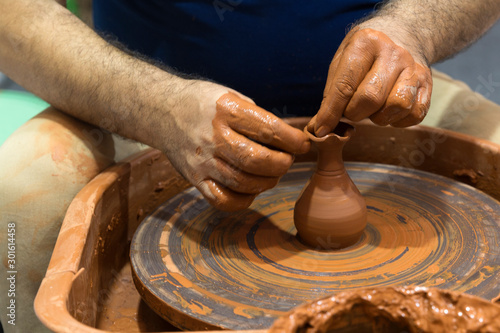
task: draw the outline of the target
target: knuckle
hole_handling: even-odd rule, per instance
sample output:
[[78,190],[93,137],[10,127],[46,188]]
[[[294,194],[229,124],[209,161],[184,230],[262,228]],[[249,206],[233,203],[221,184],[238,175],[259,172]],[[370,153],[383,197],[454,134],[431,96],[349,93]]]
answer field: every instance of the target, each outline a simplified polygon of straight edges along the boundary
[[247,182],[247,180],[243,172],[240,170],[236,168],[233,168],[232,173],[231,179],[234,185],[239,186],[237,187],[244,186]]
[[278,137],[280,137],[280,128],[279,123],[277,119],[270,119],[260,128],[258,138],[259,136],[259,141],[263,143],[268,144],[272,142]]
[[253,177],[249,175],[244,172],[237,172],[233,177],[232,181],[234,185],[233,188],[235,190],[242,193],[258,193],[263,191],[258,189],[261,187],[259,186],[258,182],[252,179]]
[[226,113],[226,117],[230,118],[234,120],[237,120],[240,116],[241,113],[238,107],[236,105],[235,107],[231,107],[226,109],[227,115]]
[[353,42],[352,45],[358,48],[363,48],[365,47],[367,42],[371,42],[372,40],[376,39],[376,35],[375,35],[373,30],[369,29],[362,29],[355,32],[352,37]]
[[335,86],[336,89],[338,94],[341,98],[345,100],[349,100],[354,94],[356,90],[353,83],[352,82],[351,83],[349,78],[344,77],[338,80]]
[[408,51],[402,47],[395,45],[394,45],[391,50],[391,56],[390,56],[392,61],[401,63],[402,64],[408,66],[414,62],[412,57]]
[[261,152],[256,152],[254,149],[242,152],[238,156],[238,162],[237,167],[238,167],[245,171],[250,172],[261,169],[263,164],[269,159],[266,155]]
[[235,166],[244,170],[245,170],[247,166],[251,165],[255,159],[255,153],[251,152],[240,150],[236,155],[234,163]]
[[234,146],[235,142],[234,137],[233,139],[233,134],[229,128],[228,128],[223,127],[216,130],[214,130],[214,141],[216,145],[220,148],[225,147],[222,149],[230,149],[230,147]]
[[415,101],[417,93],[417,87],[411,85],[407,85],[403,87],[399,87],[389,98],[389,103],[391,106],[395,106],[405,110],[410,110],[412,107]]
[[[324,95],[322,100],[320,108],[320,110],[323,110],[323,116],[325,116],[329,117],[333,116],[334,112],[333,98],[331,98],[331,96]],[[317,122],[319,121],[317,120],[316,120]]]
[[228,163],[239,169],[245,169],[244,167],[249,159],[251,159],[252,152],[249,148],[239,142],[229,142],[224,148],[224,154]]
[[400,108],[404,110],[409,110],[413,106],[414,100],[414,96],[407,94],[403,94],[405,95],[396,95],[391,101],[391,106]]
[[392,54],[393,58],[398,58],[405,57],[409,54],[408,53],[405,49],[401,47],[396,45],[396,46],[392,48]]
[[355,33],[353,37],[356,38],[355,45],[360,48],[365,48],[369,45],[382,44],[388,44],[387,40],[385,38],[381,38],[380,33],[372,29],[367,28],[359,30]]
[[362,104],[375,105],[375,106],[382,105],[384,102],[384,97],[382,93],[381,92],[380,88],[371,86],[373,87],[367,87],[364,92],[360,95],[360,101]]

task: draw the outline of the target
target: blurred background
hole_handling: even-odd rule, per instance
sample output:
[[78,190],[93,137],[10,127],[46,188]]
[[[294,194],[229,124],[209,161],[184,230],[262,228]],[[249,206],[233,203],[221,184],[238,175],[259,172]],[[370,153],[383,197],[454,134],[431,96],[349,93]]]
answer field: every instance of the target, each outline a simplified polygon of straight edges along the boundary
[[[496,103],[500,104],[500,20],[482,38],[470,47],[454,57],[433,66],[435,68],[446,73],[454,78],[465,82],[470,88]],[[28,93],[21,87],[0,72],[0,145],[20,125],[46,107],[47,103]],[[91,0],[67,0],[68,8],[85,22],[91,26]]]

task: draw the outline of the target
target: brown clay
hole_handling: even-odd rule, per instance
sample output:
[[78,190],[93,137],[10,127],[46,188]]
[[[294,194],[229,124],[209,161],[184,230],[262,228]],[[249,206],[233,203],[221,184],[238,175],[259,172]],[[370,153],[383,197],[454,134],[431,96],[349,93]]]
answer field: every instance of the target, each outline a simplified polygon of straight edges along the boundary
[[301,332],[313,333],[318,332],[361,332],[382,333],[418,332],[423,333],[446,332],[462,332],[477,333],[500,332],[500,307],[485,300],[465,294],[430,288],[414,287],[398,288],[386,287],[342,292],[334,296],[315,301],[297,308],[275,321],[269,333],[278,332],[282,333]]
[[319,138],[312,134],[306,127],[304,131],[318,150],[318,158],[317,169],[299,196],[294,208],[294,222],[299,236],[302,241],[310,246],[327,250],[347,247],[358,241],[366,226],[366,219],[367,213],[365,201],[345,170],[342,155],[343,146],[348,141],[355,130],[351,125],[341,122],[332,133]]

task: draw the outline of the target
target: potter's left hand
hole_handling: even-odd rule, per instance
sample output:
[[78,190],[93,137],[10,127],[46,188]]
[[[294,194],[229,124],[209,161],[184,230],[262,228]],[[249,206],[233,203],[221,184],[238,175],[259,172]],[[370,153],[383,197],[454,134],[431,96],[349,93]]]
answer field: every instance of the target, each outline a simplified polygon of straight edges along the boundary
[[337,124],[342,116],[353,121],[359,121],[369,117],[373,123],[384,126],[389,124],[398,127],[405,127],[421,123],[429,108],[432,85],[431,73],[423,56],[412,49],[417,49],[399,37],[397,33],[392,33],[390,38],[383,32],[364,27],[357,27],[350,32],[341,44],[334,57],[330,66],[322,103],[317,115],[313,119],[310,124],[317,136],[323,136],[330,132]]

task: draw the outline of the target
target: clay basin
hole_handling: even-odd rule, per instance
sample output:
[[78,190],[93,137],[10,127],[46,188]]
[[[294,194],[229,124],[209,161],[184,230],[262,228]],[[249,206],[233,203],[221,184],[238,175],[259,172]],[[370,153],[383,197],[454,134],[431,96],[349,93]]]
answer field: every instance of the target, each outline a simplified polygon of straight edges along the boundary
[[[56,244],[50,264],[35,300],[35,309],[40,319],[47,327],[56,332],[153,332],[167,332],[175,329],[162,320],[140,300],[139,294],[133,285],[128,256],[130,241],[140,222],[161,203],[177,194],[189,186],[160,152],[150,148],[111,167],[99,175],[80,191],[69,207]],[[357,133],[344,150],[344,160],[392,164],[431,172],[465,182],[500,200],[500,174],[497,169],[500,164],[500,145],[448,131],[421,126],[408,129],[382,128],[366,123],[356,124]],[[289,119],[291,124],[302,130],[309,119],[304,118]],[[314,161],[316,157],[312,152],[306,155],[296,157],[296,161]]]

